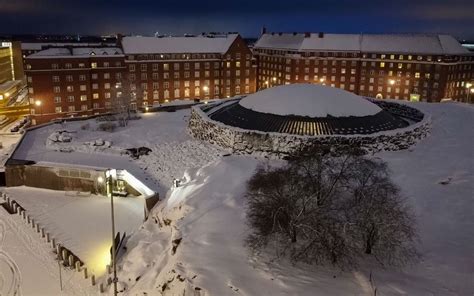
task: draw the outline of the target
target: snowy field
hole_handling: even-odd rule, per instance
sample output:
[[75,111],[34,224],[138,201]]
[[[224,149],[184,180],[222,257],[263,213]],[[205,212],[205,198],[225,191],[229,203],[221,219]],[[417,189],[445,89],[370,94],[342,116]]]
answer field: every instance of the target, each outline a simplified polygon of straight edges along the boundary
[[[10,187],[4,190],[10,197],[18,202],[37,223],[46,229],[59,242],[83,260],[91,271],[98,276],[103,274],[106,266],[110,260],[109,250],[111,243],[110,199],[102,196],[82,196],[71,195],[66,192],[26,187]],[[116,231],[129,234],[139,228],[144,219],[144,201],[142,197],[132,197],[130,198],[115,198],[114,202]]]
[[431,135],[416,146],[406,151],[389,152],[376,155],[388,161],[395,180],[416,210],[420,239],[420,250],[423,255],[422,261],[414,265],[398,270],[367,263],[358,270],[343,272],[327,267],[318,267],[277,263],[267,256],[250,255],[243,244],[247,231],[245,221],[243,195],[246,181],[260,160],[250,157],[224,157],[197,171],[188,171],[188,184],[170,192],[167,199],[154,213],[155,218],[150,220],[129,241],[129,252],[121,264],[120,279],[133,294],[164,292],[165,296],[201,288],[210,295],[373,295],[376,287],[378,295],[472,295],[474,291],[474,251],[474,217],[472,213],[474,185],[474,129],[474,109],[470,106],[455,104],[430,104],[418,103],[416,107],[433,115],[433,130]]
[[[474,107],[458,104],[433,104],[419,103],[413,105],[432,115],[433,127],[431,135],[409,150],[377,154],[389,163],[394,179],[398,183],[416,211],[420,238],[420,249],[424,256],[421,262],[400,270],[386,269],[372,263],[362,266],[359,270],[342,272],[326,266],[312,266],[273,261],[271,254],[250,254],[244,245],[247,230],[244,208],[245,184],[259,163],[272,160],[242,156],[223,157],[224,152],[218,148],[191,138],[185,129],[189,110],[167,113],[144,114],[141,120],[131,121],[129,125],[112,133],[96,131],[92,120],[88,131],[80,128],[85,122],[75,122],[38,129],[28,135],[15,157],[30,160],[126,169],[153,189],[158,190],[164,199],[154,210],[149,220],[135,230],[127,245],[128,250],[119,265],[120,286],[125,287],[129,295],[184,295],[194,295],[194,291],[204,291],[204,295],[373,295],[376,287],[378,295],[474,295],[474,216],[472,212],[474,205]],[[58,129],[71,132],[72,142],[58,145],[66,147],[72,152],[60,152],[57,145],[48,144],[47,138]],[[120,153],[122,149],[143,146],[153,149],[150,155],[134,160]],[[109,141],[111,145],[106,148],[91,147],[89,143],[97,140]],[[170,190],[172,178],[183,178],[183,186]],[[38,207],[36,211],[49,211]],[[103,216],[108,217],[108,208]],[[73,229],[82,227],[70,225]]]
[[[31,131],[26,136],[21,146],[15,153],[12,158],[54,163],[73,164],[106,168],[125,169],[141,181],[151,189],[158,192],[163,196],[171,186],[173,178],[178,178],[182,177],[186,169],[198,168],[219,157],[220,151],[215,147],[193,139],[186,133],[186,121],[189,116],[189,109],[170,113],[149,113],[141,114],[142,119],[129,121],[128,127],[118,128],[113,132],[96,131],[98,123],[94,120],[71,122],[51,125]],[[133,161],[128,155],[121,155],[124,149],[142,147],[149,147],[152,151],[149,155],[141,157],[138,161]],[[72,138],[71,143],[51,143],[47,138],[57,131],[68,131]],[[94,146],[89,145],[98,140],[110,143],[110,147]],[[65,148],[72,152],[60,152],[58,148]],[[84,125],[89,125],[89,129],[82,129]]]

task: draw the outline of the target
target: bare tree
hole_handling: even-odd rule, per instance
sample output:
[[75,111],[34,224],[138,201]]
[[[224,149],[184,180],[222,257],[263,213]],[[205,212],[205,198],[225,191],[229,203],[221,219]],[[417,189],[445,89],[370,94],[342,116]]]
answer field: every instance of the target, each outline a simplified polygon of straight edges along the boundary
[[335,151],[326,147],[318,147],[303,152],[293,158],[285,166],[274,168],[261,166],[247,184],[247,216],[252,232],[247,241],[252,248],[263,248],[270,243],[277,247],[279,255],[288,253],[293,260],[314,263],[329,262],[342,267],[355,265],[364,254],[372,254],[389,263],[405,262],[415,255],[414,240],[415,236],[414,223],[411,214],[400,195],[398,189],[390,180],[387,167],[384,163],[363,157],[360,150],[351,148]]
[[128,121],[131,117],[131,113],[136,110],[137,102],[141,101],[142,95],[143,97],[143,92],[140,85],[135,83],[131,81],[126,77],[122,77],[115,85],[116,90],[115,94],[112,98],[111,103],[111,111],[116,117],[120,126],[126,126],[128,123]]

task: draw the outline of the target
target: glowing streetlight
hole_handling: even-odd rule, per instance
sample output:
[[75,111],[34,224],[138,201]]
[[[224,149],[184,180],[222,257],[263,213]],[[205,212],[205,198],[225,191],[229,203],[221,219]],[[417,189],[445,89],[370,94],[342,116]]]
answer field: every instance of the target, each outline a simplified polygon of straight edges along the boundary
[[324,78],[320,78],[319,82],[320,81],[322,83],[326,80]]
[[101,176],[100,175],[97,179],[98,183],[101,184],[104,182],[104,178]]
[[147,107],[149,106],[145,107],[145,111],[148,112],[149,111],[149,107]]
[[273,82],[276,82],[277,78],[275,77],[272,78]]
[[36,100],[35,103],[35,104],[40,110],[40,116],[42,116],[42,109],[41,105],[42,107],[42,102],[40,100]]
[[5,96],[7,99],[10,95],[10,93],[8,92],[7,93],[6,91]]
[[468,82],[465,84],[466,90],[467,88],[466,95],[466,100],[468,104],[470,101],[470,97],[469,99],[470,93],[474,93],[474,88],[470,88],[474,85],[472,83]]

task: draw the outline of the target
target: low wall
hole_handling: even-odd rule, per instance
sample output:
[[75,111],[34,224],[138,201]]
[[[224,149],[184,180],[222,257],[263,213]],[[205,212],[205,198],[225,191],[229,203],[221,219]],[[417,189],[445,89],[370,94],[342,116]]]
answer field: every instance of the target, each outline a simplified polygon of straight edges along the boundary
[[104,171],[100,170],[87,169],[83,168],[79,169],[62,167],[55,167],[35,165],[7,165],[5,169],[6,181],[6,186],[9,187],[26,185],[25,186],[54,190],[88,192],[95,194],[105,194],[105,190],[104,185],[98,183],[98,176],[104,176]]
[[[271,155],[281,157],[288,155],[297,150],[307,146],[320,145],[343,145],[360,146],[369,153],[373,153],[381,151],[390,151],[406,149],[428,135],[431,128],[431,120],[429,116],[425,116],[421,121],[404,128],[367,135],[341,135],[319,136],[315,137],[275,133],[268,133],[243,129],[229,126],[217,121],[210,119],[205,112],[201,110],[200,106],[193,106],[188,125],[188,129],[194,137],[211,143],[230,150],[234,153],[241,154]],[[399,105],[405,110],[407,106]],[[396,107],[391,103],[391,108]]]

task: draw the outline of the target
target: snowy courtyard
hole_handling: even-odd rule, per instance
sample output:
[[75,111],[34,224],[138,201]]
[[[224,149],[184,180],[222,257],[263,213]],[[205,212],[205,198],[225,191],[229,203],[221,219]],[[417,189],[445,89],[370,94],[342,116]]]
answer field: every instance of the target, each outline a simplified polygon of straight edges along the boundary
[[[353,271],[341,271],[328,266],[311,266],[273,260],[272,254],[250,254],[244,243],[248,230],[246,223],[244,194],[246,183],[259,163],[275,164],[280,161],[250,156],[225,156],[227,151],[192,138],[187,131],[187,123],[190,113],[190,109],[174,112],[141,114],[142,119],[130,121],[128,127],[119,127],[113,132],[98,131],[96,120],[80,121],[46,126],[28,133],[13,158],[41,162],[110,168],[125,169],[152,189],[160,193],[160,201],[146,222],[142,224],[143,208],[139,198],[117,199],[118,230],[131,234],[126,253],[119,261],[119,282],[130,294],[165,295],[181,294],[185,291],[204,291],[205,295],[373,295],[376,287],[378,295],[471,295],[473,291],[474,258],[472,248],[474,241],[474,218],[472,214],[474,185],[474,107],[461,104],[438,104],[416,103],[415,107],[432,116],[432,130],[430,135],[415,146],[406,150],[379,153],[374,156],[387,160],[395,181],[416,211],[422,260],[414,265],[399,269],[368,263]],[[110,239],[109,204],[107,198],[95,196],[79,197],[68,193],[20,187],[5,190],[52,232],[56,234],[85,260],[98,261],[96,249],[111,247],[105,245]],[[5,250],[16,261],[22,275],[22,291],[31,291],[31,278],[35,276],[14,253],[12,247],[19,238],[10,234],[11,230],[7,232]],[[123,153],[124,149],[146,147],[152,151],[136,160]],[[47,139],[57,131],[67,131],[71,138],[69,142],[53,143]],[[38,287],[39,295],[52,295],[51,287],[45,283],[54,282],[55,278],[44,272],[45,284]],[[37,266],[55,264],[52,255],[42,261],[32,260]],[[172,189],[172,182],[174,178],[182,179],[182,186]],[[90,145],[99,142],[107,145]],[[42,273],[40,266],[35,272]]]

